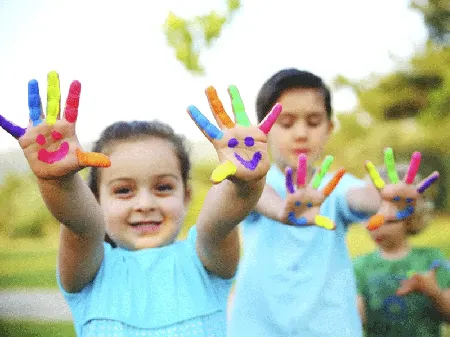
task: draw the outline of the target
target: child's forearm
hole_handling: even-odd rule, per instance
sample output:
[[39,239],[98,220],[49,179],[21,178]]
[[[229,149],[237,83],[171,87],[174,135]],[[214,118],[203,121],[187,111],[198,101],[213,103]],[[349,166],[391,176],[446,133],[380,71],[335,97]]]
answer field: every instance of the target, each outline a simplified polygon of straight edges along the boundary
[[442,314],[444,318],[447,323],[450,323],[450,288],[446,289],[441,289],[433,294],[429,296],[433,303],[436,309]]
[[373,214],[377,212],[380,206],[381,198],[376,188],[371,185],[366,185],[368,186],[352,188],[348,191],[347,196],[347,202],[351,210],[367,214]]
[[41,194],[49,210],[56,219],[77,234],[84,235],[103,237],[104,233],[103,216],[101,208],[94,196],[86,184],[77,173],[75,175],[59,180],[49,180],[37,179]]
[[266,184],[264,187],[262,194],[255,208],[257,212],[267,217],[277,221],[282,221],[280,216],[282,208],[283,210],[284,204],[283,199],[279,196],[273,188]]
[[212,187],[207,194],[203,207],[198,219],[198,225],[205,224],[209,228],[204,228],[204,232],[209,234],[210,239],[223,239],[254,209],[263,191],[265,183],[265,177],[255,182],[233,182],[229,180],[225,180],[219,184]]

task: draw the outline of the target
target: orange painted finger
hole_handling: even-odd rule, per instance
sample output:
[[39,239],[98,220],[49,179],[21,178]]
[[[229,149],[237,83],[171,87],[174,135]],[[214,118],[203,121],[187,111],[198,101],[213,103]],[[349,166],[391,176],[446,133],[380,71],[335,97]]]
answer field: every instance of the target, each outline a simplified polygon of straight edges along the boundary
[[367,227],[367,229],[370,231],[374,230],[380,227],[384,224],[385,220],[384,216],[380,214],[376,214],[370,218]]
[[76,154],[78,161],[79,165],[85,167],[109,167],[111,164],[109,157],[103,154],[94,152],[85,152],[79,149],[76,149]]
[[323,191],[325,197],[329,196],[335,188],[343,176],[346,172],[347,171],[343,168],[342,168],[337,171],[337,172],[327,185],[325,187]]
[[232,128],[236,125],[235,124],[228,115],[225,110],[222,103],[219,98],[215,89],[213,86],[211,86],[207,88],[205,92],[212,111],[218,122],[219,123],[223,125],[227,128]]

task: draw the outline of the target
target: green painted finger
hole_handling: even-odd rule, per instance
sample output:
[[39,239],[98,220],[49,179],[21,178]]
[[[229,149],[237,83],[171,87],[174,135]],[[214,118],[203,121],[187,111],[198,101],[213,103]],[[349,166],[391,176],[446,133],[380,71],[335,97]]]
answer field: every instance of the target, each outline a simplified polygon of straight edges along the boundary
[[393,149],[389,147],[385,149],[384,154],[384,160],[387,171],[389,178],[393,184],[397,184],[399,182],[399,178],[397,173],[394,155]]
[[48,73],[47,82],[48,82],[47,91],[47,99],[46,118],[46,122],[49,124],[55,124],[60,111],[60,97],[61,99],[59,76],[56,71],[52,71]]
[[235,117],[235,120],[237,124],[247,127],[251,125],[250,121],[245,111],[245,108],[239,92],[236,86],[232,85],[230,85],[228,89],[232,102],[232,106]]
[[328,155],[324,160],[321,167],[319,171],[314,178],[312,185],[316,190],[320,185],[323,179],[329,170],[334,159],[334,157],[330,155]]

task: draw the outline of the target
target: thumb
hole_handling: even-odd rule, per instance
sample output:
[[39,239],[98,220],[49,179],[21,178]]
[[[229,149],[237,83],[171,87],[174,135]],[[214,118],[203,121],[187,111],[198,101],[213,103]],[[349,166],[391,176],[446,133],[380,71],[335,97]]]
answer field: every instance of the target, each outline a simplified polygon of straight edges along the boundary
[[83,167],[109,167],[111,164],[109,157],[101,153],[93,152],[84,152],[82,149],[78,148],[76,150],[76,154],[79,165]]

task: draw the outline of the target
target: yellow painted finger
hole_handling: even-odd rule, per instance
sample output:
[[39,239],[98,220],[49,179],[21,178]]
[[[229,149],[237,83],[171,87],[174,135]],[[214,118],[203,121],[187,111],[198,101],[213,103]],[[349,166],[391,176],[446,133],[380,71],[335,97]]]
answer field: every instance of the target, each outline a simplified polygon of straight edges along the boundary
[[329,230],[333,230],[336,228],[335,224],[330,218],[320,215],[316,215],[315,218],[315,224],[319,227],[321,227]]
[[367,160],[365,165],[369,175],[371,179],[376,187],[376,188],[380,189],[384,188],[385,184],[384,180],[382,179],[377,170],[372,162],[368,161]]
[[235,164],[230,161],[225,161],[217,166],[213,172],[211,176],[211,179],[214,184],[220,183],[228,177],[235,174],[237,170],[237,168]]
[[61,99],[59,76],[56,71],[52,71],[48,73],[47,82],[48,82],[47,91],[47,99],[46,118],[46,122],[51,125],[55,123],[60,112],[60,97]]

